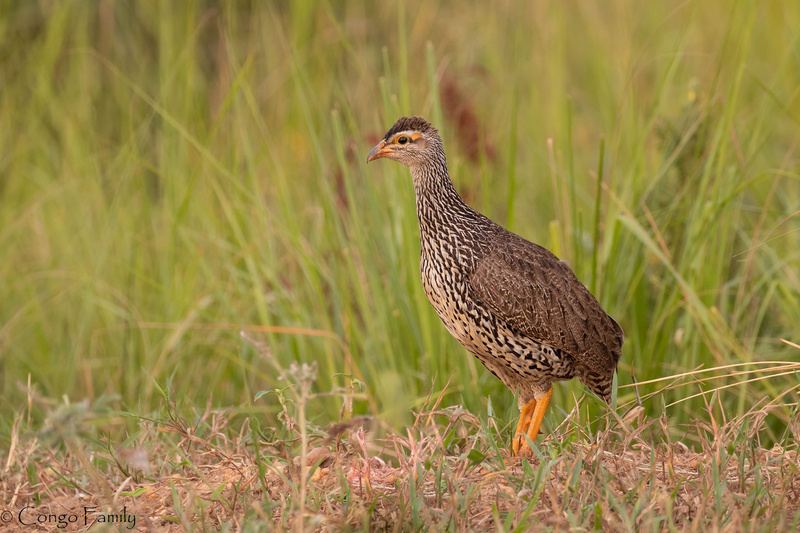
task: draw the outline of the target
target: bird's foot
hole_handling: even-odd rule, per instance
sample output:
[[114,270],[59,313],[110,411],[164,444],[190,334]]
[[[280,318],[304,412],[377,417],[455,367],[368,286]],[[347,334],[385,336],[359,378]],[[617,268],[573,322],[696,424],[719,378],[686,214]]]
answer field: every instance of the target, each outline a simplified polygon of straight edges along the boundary
[[539,399],[532,399],[526,404],[522,408],[519,422],[513,439],[512,448],[515,456],[522,456],[532,453],[525,435],[529,438],[531,442],[534,442],[539,432],[544,416],[546,410],[549,404],[553,391],[552,386],[545,395]]

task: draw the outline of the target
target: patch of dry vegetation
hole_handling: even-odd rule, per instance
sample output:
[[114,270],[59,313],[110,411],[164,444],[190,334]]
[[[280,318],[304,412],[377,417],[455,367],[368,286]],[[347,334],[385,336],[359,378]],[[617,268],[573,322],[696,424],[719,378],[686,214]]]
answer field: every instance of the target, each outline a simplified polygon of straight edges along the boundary
[[88,521],[134,516],[136,529],[159,531],[210,530],[250,531],[269,530],[401,530],[508,531],[541,530],[666,531],[794,531],[800,522],[800,469],[797,458],[800,418],[795,404],[784,439],[767,449],[759,441],[776,406],[757,408],[742,417],[720,422],[715,419],[716,392],[709,394],[708,419],[679,429],[683,437],[676,441],[667,416],[647,420],[637,408],[623,418],[607,413],[605,430],[593,434],[581,416],[583,397],[555,431],[541,440],[530,458],[511,458],[506,445],[513,425],[479,417],[458,406],[441,408],[438,399],[429,399],[412,426],[397,434],[370,417],[355,417],[322,430],[298,417],[309,398],[315,369],[296,365],[283,373],[288,387],[275,393],[285,408],[281,427],[262,428],[252,419],[231,421],[230,413],[204,408],[188,419],[178,414],[173,402],[161,420],[139,419],[140,432],[121,443],[91,435],[91,424],[119,415],[101,405],[63,405],[52,410],[44,429],[21,436],[16,425],[0,483],[6,531],[53,530],[61,519],[67,531],[85,530],[86,508],[95,508]]

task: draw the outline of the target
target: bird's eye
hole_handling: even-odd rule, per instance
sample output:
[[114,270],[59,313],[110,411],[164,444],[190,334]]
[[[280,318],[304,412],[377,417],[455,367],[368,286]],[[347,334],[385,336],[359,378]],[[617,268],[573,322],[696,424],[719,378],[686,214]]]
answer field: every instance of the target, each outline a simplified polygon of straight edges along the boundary
[[409,138],[406,136],[399,136],[396,142],[401,145],[405,144],[409,142]]

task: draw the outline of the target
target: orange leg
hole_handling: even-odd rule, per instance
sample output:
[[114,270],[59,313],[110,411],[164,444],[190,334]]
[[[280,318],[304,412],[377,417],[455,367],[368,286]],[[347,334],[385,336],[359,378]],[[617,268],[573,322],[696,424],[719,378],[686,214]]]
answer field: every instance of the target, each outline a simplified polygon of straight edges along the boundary
[[[529,406],[533,408],[532,414],[528,414],[529,425],[527,429],[527,435],[530,440],[534,442],[539,432],[544,416],[546,410],[550,402],[553,391],[552,386],[545,395],[538,400],[531,400],[523,409],[523,416],[528,410]],[[520,438],[521,446],[518,447],[516,437],[514,443],[514,448],[515,455],[519,453],[524,453],[529,446],[524,438]],[[525,417],[521,416],[520,425]],[[521,430],[518,427],[518,432]]]
[[519,421],[512,440],[512,449],[515,455],[517,455],[521,444],[524,444],[524,435],[527,431],[527,428],[530,424],[536,405],[536,400],[532,399],[526,404],[522,408]]

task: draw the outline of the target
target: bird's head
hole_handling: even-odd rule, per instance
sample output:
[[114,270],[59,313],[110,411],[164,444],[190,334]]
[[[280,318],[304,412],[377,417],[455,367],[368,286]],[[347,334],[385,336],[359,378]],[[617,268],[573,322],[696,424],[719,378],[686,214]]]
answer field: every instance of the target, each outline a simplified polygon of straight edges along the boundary
[[424,118],[417,116],[400,118],[392,127],[385,136],[370,152],[367,159],[367,163],[380,158],[388,158],[411,168],[431,162],[436,159],[437,153],[441,151],[441,140],[436,129]]

